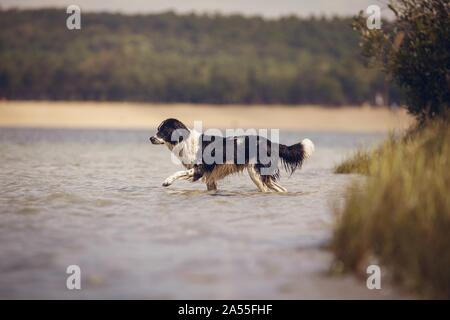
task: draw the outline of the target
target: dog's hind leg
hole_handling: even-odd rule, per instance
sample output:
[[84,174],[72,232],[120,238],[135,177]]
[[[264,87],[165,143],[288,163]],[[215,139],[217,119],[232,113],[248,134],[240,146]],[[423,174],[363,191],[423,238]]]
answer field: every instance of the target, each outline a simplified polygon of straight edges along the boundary
[[162,186],[166,187],[170,185],[176,180],[181,179],[186,180],[193,179],[195,171],[194,169],[191,169],[187,170],[179,171],[170,176],[163,182]]
[[211,181],[206,183],[207,189],[209,191],[213,191],[217,190],[217,185],[215,181]]
[[259,172],[258,173],[254,166],[255,165],[251,165],[247,167],[247,171],[248,171],[250,177],[255,184],[258,188],[259,190],[263,192],[267,192],[268,190],[267,186],[263,183],[262,178]]
[[272,190],[278,192],[287,192],[287,189],[282,186],[273,180],[273,178],[269,178],[266,183],[267,186]]

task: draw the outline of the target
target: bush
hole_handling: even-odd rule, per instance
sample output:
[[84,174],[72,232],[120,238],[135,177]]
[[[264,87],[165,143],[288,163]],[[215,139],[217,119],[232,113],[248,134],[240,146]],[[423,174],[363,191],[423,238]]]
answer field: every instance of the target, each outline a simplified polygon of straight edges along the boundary
[[361,12],[354,22],[354,28],[361,32],[363,53],[374,64],[381,66],[386,73],[397,81],[400,86],[405,89],[406,99],[408,110],[423,123],[427,119],[444,116],[449,108],[450,102],[450,2],[446,0],[394,0],[390,2],[389,8],[394,12],[396,19],[393,23],[384,23],[382,30],[369,30],[366,25],[366,20]]

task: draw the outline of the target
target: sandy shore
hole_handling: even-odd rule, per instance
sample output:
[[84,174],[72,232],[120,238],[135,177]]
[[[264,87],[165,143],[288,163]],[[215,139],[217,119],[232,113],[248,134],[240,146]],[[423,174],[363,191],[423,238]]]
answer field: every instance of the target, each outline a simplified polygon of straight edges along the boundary
[[170,105],[164,104],[119,103],[103,102],[61,102],[9,101],[0,103],[0,127],[33,127],[56,128],[118,128],[122,129],[133,128],[154,128],[163,120],[170,117],[175,117],[192,126],[194,121],[203,120],[203,128],[270,128],[323,131],[344,131],[363,132],[386,131],[397,129],[406,129],[414,120],[402,109],[394,112],[384,108],[355,107],[329,108],[313,106],[245,106],[235,105],[225,106],[174,104]]

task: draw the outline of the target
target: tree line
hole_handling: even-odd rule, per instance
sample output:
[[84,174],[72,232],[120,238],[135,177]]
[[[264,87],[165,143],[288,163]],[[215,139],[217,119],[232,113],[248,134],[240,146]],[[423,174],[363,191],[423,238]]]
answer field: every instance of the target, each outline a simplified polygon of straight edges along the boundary
[[273,20],[256,17],[187,14],[179,15],[171,12],[145,15],[126,15],[107,13],[82,13],[82,30],[67,30],[66,24],[67,15],[63,9],[43,9],[39,10],[0,10],[0,98],[10,99],[91,100],[209,103],[219,104],[232,103],[355,105],[374,102],[377,94],[389,96],[391,102],[398,102],[401,98],[400,90],[388,83],[382,73],[366,67],[358,49],[358,35],[351,27],[352,18],[285,17]]

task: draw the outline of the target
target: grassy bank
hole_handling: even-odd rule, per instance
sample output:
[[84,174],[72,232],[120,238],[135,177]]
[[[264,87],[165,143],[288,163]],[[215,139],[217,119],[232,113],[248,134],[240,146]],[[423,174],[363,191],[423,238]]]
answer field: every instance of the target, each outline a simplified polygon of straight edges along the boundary
[[409,134],[401,139],[390,138],[376,151],[360,152],[336,168],[336,172],[343,173],[357,172],[370,175],[363,184],[357,182],[348,190],[345,205],[340,213],[334,236],[333,247],[337,261],[348,271],[365,272],[366,266],[375,260],[390,271],[393,280],[420,294],[429,297],[450,298],[450,147],[450,129],[447,122],[428,124],[424,129]]

